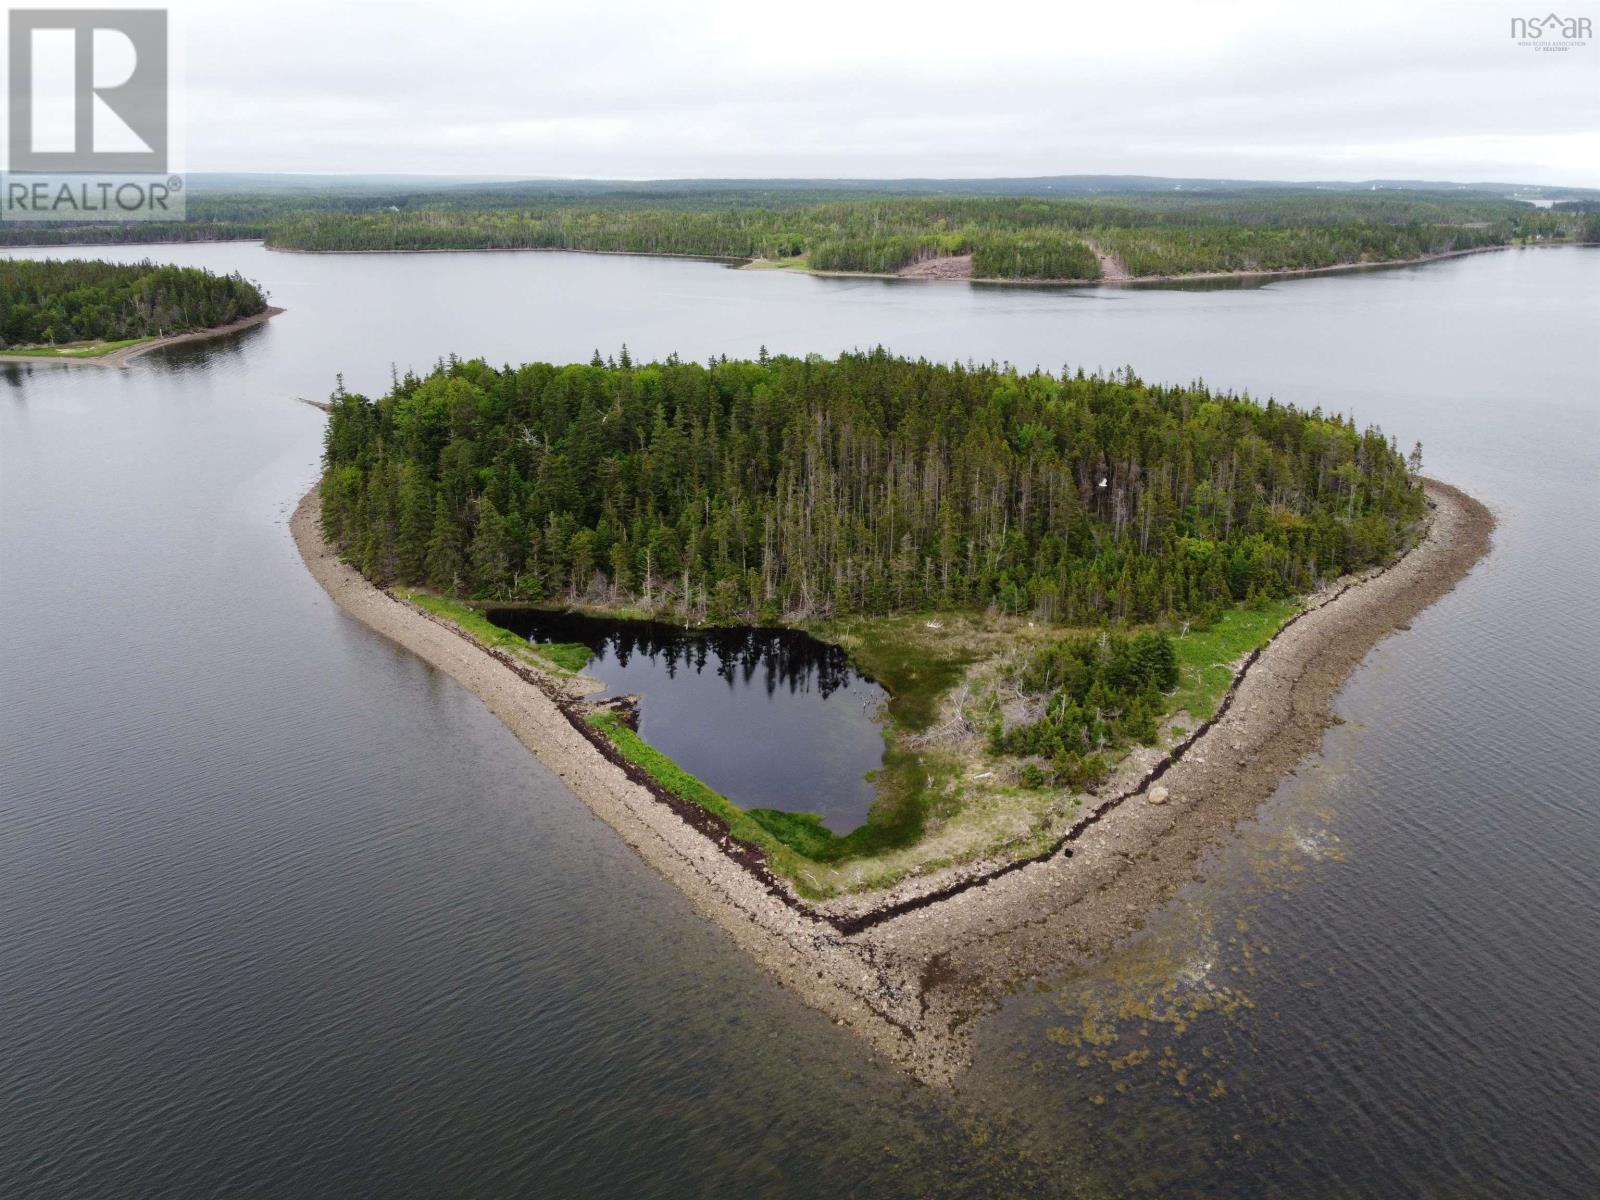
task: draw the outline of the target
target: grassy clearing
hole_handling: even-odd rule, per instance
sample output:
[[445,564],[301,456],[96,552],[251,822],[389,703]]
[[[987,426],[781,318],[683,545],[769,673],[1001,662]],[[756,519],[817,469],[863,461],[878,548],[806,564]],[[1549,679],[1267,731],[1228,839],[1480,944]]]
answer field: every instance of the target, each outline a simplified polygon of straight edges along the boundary
[[1186,712],[1198,723],[1212,717],[1233,680],[1233,664],[1268,641],[1300,607],[1297,601],[1281,600],[1232,608],[1208,629],[1173,637],[1180,672],[1178,688],[1167,708],[1168,713]]
[[753,259],[745,264],[745,269],[760,270],[792,270],[805,271],[809,269],[809,262],[806,256],[802,255],[780,259],[769,259],[761,258]]
[[593,656],[588,647],[580,644],[532,644],[519,635],[493,624],[481,611],[466,604],[420,589],[397,589],[397,594],[424,609],[459,626],[483,644],[506,651],[538,667],[561,674],[573,674],[582,670]]
[[70,344],[63,345],[7,348],[0,352],[6,355],[52,358],[98,358],[118,350],[156,340],[152,338],[135,338],[107,342]]

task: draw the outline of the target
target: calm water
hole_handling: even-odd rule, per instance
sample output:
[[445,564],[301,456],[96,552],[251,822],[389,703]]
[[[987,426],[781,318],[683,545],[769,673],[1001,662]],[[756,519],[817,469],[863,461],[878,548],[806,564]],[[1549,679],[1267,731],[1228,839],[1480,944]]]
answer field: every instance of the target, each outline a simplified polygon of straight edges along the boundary
[[[263,1195],[735,1195],[1592,1196],[1600,1192],[1600,887],[1600,803],[1590,760],[1600,733],[1600,502],[1600,250],[1511,251],[1408,270],[1223,291],[1058,291],[810,279],[682,262],[540,254],[314,257],[222,245],[110,251],[245,272],[290,311],[229,343],[173,350],[122,373],[44,366],[0,370],[0,1196]],[[1494,552],[1453,595],[1378,649],[1339,699],[1345,723],[1169,909],[1105,965],[1020,994],[981,1024],[977,1065],[954,1098],[910,1087],[749,965],[456,686],[337,613],[297,562],[284,519],[315,473],[322,417],[291,398],[327,394],[337,373],[369,392],[452,351],[504,362],[583,359],[626,341],[636,356],[829,352],[876,344],[931,357],[1117,367],[1353,412],[1425,447],[1430,468],[1488,500],[1500,519]]]
[[834,832],[847,833],[863,822],[876,791],[866,775],[882,765],[884,746],[878,716],[887,693],[852,667],[843,651],[798,631],[762,629],[691,630],[656,622],[610,620],[577,614],[512,608],[491,610],[488,619],[538,643],[584,643],[593,654],[586,672],[608,685],[595,699],[630,694],[640,696],[638,732],[653,745],[743,807],[817,813]]

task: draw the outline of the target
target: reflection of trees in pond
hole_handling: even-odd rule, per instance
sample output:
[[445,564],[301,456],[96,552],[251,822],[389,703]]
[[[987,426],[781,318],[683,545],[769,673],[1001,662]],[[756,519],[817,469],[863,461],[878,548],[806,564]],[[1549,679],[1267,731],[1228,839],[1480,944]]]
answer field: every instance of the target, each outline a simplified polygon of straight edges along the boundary
[[815,690],[823,699],[850,682],[852,672],[843,650],[796,632],[752,629],[720,629],[708,631],[684,631],[663,625],[633,624],[615,627],[601,642],[609,647],[619,666],[625,667],[636,653],[660,665],[670,679],[682,668],[702,675],[709,667],[730,685],[754,686],[759,671],[763,688],[770,695],[781,687],[792,693]]
[[659,666],[670,679],[681,669],[704,675],[708,667],[731,687],[762,687],[769,696],[781,688],[793,693],[814,691],[824,699],[848,684],[855,675],[843,650],[797,631],[749,628],[687,630],[661,623],[638,621],[616,621],[568,613],[492,610],[488,619],[536,641],[581,642],[600,655],[609,650],[619,668],[626,668],[637,654]]

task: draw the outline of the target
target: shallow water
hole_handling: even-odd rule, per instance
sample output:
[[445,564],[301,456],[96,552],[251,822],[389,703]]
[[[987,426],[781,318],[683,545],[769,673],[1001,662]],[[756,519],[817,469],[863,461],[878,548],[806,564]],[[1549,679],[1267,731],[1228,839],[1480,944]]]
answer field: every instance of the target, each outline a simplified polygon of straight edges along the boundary
[[843,650],[795,630],[739,628],[697,630],[656,622],[607,619],[566,612],[501,607],[487,611],[488,619],[535,642],[583,644],[592,651],[586,673],[608,685],[594,700],[631,694],[640,697],[638,733],[654,746],[742,807],[816,813],[835,833],[847,833],[863,822],[876,791],[867,774],[882,766],[884,748],[880,710],[888,694],[852,666]]
[[[1216,291],[1064,290],[816,279],[683,262],[556,254],[297,256],[216,245],[95,251],[240,270],[264,282],[285,314],[225,343],[174,348],[118,373],[83,365],[0,368],[0,1142],[0,1195],[757,1195],[1590,1196],[1600,1192],[1600,1054],[1592,1029],[1600,978],[1600,811],[1589,765],[1600,664],[1600,349],[1600,250],[1543,250],[1484,255],[1419,268]],[[461,688],[339,614],[302,569],[284,521],[315,473],[322,417],[292,398],[325,396],[337,374],[367,392],[449,353],[582,361],[626,342],[635,356],[822,352],[881,343],[906,354],[1137,370],[1347,411],[1425,449],[1430,470],[1488,501],[1500,520],[1493,552],[1454,593],[1377,649],[1338,700],[1346,722],[1170,908],[1109,963],[1018,995],[981,1024],[976,1065],[954,1098],[912,1087],[770,982],[578,803]]]

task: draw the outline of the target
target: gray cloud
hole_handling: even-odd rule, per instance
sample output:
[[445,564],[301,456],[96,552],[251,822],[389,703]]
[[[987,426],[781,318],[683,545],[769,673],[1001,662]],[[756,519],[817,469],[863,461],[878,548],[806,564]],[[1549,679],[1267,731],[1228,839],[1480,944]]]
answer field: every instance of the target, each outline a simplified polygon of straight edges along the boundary
[[886,5],[838,0],[782,8],[719,3],[661,6],[625,2],[589,9],[573,4],[197,5],[186,12],[188,163],[191,170],[428,172],[621,177],[779,175],[879,176],[1109,172],[1291,178],[1397,176],[1600,185],[1600,42],[1561,55],[1522,50],[1509,37],[1512,3],[1312,4],[1019,3]]

